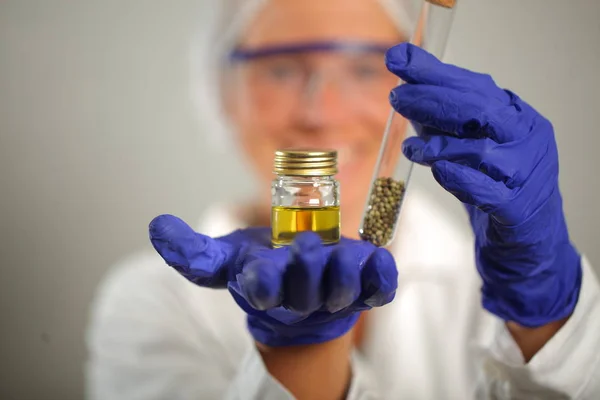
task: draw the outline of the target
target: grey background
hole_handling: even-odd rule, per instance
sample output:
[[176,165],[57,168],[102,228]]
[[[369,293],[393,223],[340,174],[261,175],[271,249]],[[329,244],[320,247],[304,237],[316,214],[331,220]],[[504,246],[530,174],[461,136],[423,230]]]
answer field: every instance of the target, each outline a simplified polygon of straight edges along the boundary
[[[75,399],[83,397],[82,365],[85,355],[83,336],[89,304],[98,281],[113,262],[133,251],[148,246],[146,226],[154,216],[168,211],[193,222],[208,204],[253,189],[236,155],[212,155],[189,98],[187,53],[190,38],[196,29],[201,9],[200,1],[89,0],[85,1],[1,0],[0,5],[0,194],[1,332],[0,399]],[[593,0],[461,0],[446,60],[492,74],[500,85],[513,89],[554,122],[562,158],[561,181],[572,238],[596,265],[600,265],[600,211],[596,204],[600,194],[597,119],[600,111],[597,95],[600,91],[600,2]],[[465,222],[459,204],[437,187],[426,170],[419,168],[413,183],[434,193],[444,205],[457,212],[457,222]]]

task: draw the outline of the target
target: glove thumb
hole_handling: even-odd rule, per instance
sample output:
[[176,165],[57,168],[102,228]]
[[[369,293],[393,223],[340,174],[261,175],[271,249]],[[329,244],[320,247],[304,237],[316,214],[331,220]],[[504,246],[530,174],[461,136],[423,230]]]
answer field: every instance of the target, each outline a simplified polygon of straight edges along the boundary
[[168,265],[172,267],[189,280],[201,286],[216,288],[226,288],[228,277],[228,266],[235,255],[235,250],[232,245],[195,232],[192,228],[179,218],[171,215],[161,215],[152,220],[149,226],[149,235],[151,243],[155,249]]

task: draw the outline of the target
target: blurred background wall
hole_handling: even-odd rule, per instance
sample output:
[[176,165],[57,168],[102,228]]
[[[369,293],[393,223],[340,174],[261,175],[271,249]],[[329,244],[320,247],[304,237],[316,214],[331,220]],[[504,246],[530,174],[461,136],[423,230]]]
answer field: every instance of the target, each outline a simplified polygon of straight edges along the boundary
[[[252,191],[252,184],[236,156],[212,154],[201,128],[196,122],[188,88],[188,45],[204,6],[200,0],[46,0],[1,0],[0,5],[0,307],[1,322],[0,399],[77,399],[83,396],[84,329],[96,285],[112,263],[138,249],[148,248],[147,223],[159,213],[172,213],[193,222],[209,203]],[[512,89],[554,121],[562,159],[561,181],[572,238],[598,268],[600,264],[600,210],[596,203],[600,194],[599,159],[600,138],[595,124],[600,108],[597,96],[600,91],[600,2],[593,0],[550,1],[544,0],[461,0],[446,60],[476,70],[491,73],[500,85]],[[457,212],[457,223],[465,223],[460,205],[436,186],[428,171],[419,167],[413,184],[434,193],[445,206]]]

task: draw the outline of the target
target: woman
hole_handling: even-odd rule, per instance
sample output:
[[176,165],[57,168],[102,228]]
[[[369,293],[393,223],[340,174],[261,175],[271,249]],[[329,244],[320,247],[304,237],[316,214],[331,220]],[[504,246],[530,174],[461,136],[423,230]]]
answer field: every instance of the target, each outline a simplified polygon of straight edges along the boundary
[[[203,61],[212,65],[214,75],[204,74],[207,98],[221,100],[215,109],[200,103],[213,117],[221,107],[237,141],[263,186],[263,196],[247,209],[222,205],[208,211],[196,235],[180,221],[168,216],[157,219],[151,226],[151,238],[160,254],[186,277],[167,267],[158,255],[150,254],[127,261],[108,278],[99,293],[89,337],[91,357],[88,374],[90,397],[100,399],[231,398],[366,398],[377,391],[385,398],[435,399],[496,398],[596,398],[600,395],[598,358],[600,303],[597,279],[569,242],[557,186],[557,159],[551,125],[512,93],[500,90],[488,77],[442,64],[414,47],[393,45],[406,41],[414,21],[404,2],[359,0],[215,2],[214,7],[231,8],[229,18],[212,18],[213,23],[227,28],[205,38],[215,46]],[[258,248],[259,267],[279,263],[271,251],[263,252],[253,229],[216,240],[210,238],[229,234],[239,228],[268,225],[272,160],[275,149],[289,147],[333,147],[340,151],[339,179],[343,190],[343,236],[355,238],[389,109],[388,94],[400,77],[410,84],[394,90],[390,100],[396,110],[422,128],[422,136],[404,143],[404,153],[414,161],[431,167],[436,180],[467,206],[475,236],[475,253],[471,236],[456,229],[442,210],[423,195],[410,190],[393,252],[398,271],[396,300],[389,304],[396,284],[385,288],[380,274],[396,268],[385,251],[371,249],[364,269],[373,268],[383,301],[362,302],[376,307],[355,324],[362,308],[349,306],[323,323],[286,322],[262,311],[242,284],[231,292],[209,289],[235,285],[216,258],[233,256],[243,243]],[[305,237],[296,244],[301,256],[323,250]],[[349,240],[340,251],[341,257],[366,244]],[[210,92],[210,83],[218,82],[218,91]],[[382,61],[386,49],[393,47],[387,54],[387,67]]]

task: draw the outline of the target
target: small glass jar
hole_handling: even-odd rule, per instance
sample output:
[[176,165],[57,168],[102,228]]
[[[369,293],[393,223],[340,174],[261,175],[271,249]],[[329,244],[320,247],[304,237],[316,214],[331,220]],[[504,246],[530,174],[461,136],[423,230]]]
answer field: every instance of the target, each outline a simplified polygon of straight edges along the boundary
[[337,172],[337,151],[328,150],[293,149],[276,151],[274,163],[274,173],[276,177],[272,182],[272,210],[271,214],[272,242],[273,247],[280,247],[289,245],[298,233],[304,231],[313,231],[320,236],[324,244],[330,244],[337,243],[340,239],[340,184],[334,177]]

